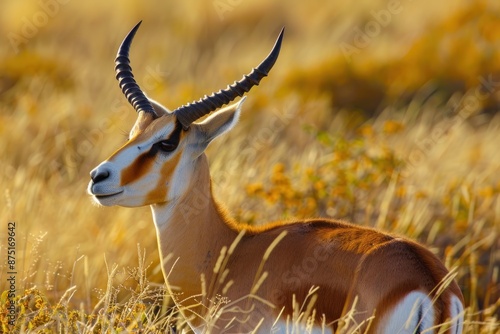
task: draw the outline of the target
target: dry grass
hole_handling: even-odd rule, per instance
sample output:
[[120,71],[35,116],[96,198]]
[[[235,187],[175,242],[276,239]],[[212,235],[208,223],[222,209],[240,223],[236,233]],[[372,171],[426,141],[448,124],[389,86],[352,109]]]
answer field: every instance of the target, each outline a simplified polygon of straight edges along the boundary
[[[24,307],[18,326],[24,331],[87,332],[125,330],[160,331],[180,317],[156,311],[166,305],[154,231],[149,209],[96,208],[85,194],[89,171],[119,146],[136,117],[114,82],[113,60],[117,46],[130,27],[140,19],[144,20],[130,56],[139,82],[149,95],[173,108],[236,80],[266,54],[282,24],[287,27],[283,52],[271,76],[251,93],[238,128],[208,148],[217,195],[242,222],[255,223],[286,217],[331,216],[386,229],[427,243],[456,273],[467,302],[466,333],[499,333],[500,310],[500,170],[499,63],[498,5],[495,1],[439,3],[433,1],[401,2],[401,10],[353,56],[346,58],[339,46],[354,41],[356,27],[363,29],[373,18],[371,11],[387,10],[384,2],[298,2],[232,1],[155,3],[55,1],[36,2],[3,1],[0,5],[0,29],[5,37],[0,47],[0,149],[1,218],[0,243],[2,258],[7,252],[7,221],[16,221],[16,259],[18,303]],[[1,259],[0,291],[6,290],[6,264]],[[6,299],[2,296],[0,318],[5,332]],[[487,88],[481,83],[491,78],[494,84]],[[141,248],[139,265],[137,259],[137,243]]]

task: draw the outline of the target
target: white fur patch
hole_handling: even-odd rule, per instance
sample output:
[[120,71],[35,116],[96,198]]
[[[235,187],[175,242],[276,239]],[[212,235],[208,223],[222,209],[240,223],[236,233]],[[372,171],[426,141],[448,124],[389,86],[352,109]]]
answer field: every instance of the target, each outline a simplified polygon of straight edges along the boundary
[[[434,316],[435,318],[432,302],[426,294],[417,291],[413,291],[406,296],[391,310],[389,314],[385,316],[378,333],[410,334],[422,332],[430,328],[434,325]],[[426,333],[433,333],[433,331],[426,331]]]
[[312,328],[303,324],[293,324],[284,320],[278,320],[275,324],[270,331],[262,331],[262,333],[282,334],[295,333],[320,334],[333,334],[332,328],[323,328],[319,326],[313,326]]
[[455,334],[461,334],[463,331],[464,314],[463,310],[464,311],[462,303],[458,297],[454,296],[452,296],[451,301],[451,311],[450,309],[451,321],[452,325],[450,329],[450,333]]

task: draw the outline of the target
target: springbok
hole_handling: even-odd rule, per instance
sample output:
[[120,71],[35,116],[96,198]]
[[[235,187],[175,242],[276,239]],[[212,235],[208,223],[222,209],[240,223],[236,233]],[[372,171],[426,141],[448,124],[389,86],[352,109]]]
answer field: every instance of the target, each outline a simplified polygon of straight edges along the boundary
[[267,75],[278,57],[283,37],[283,29],[272,50],[262,63],[234,84],[209,96],[171,111],[146,96],[135,81],[129,61],[129,51],[132,40],[141,21],[127,35],[119,48],[115,62],[116,77],[124,94],[137,113],[138,117],[125,144],[92,171],[88,191],[97,203],[104,206],[118,205],[128,207],[151,206],[161,257],[163,273],[170,292],[176,296],[176,304],[195,333],[289,333],[292,319],[307,319],[303,329],[309,332],[334,332],[342,328],[342,333],[433,333],[440,329],[450,333],[461,333],[463,325],[463,296],[453,277],[435,255],[418,243],[372,229],[336,220],[321,219],[287,222],[276,222],[256,227],[237,224],[213,197],[208,161],[204,151],[212,140],[229,130],[237,123],[244,98],[239,102],[219,110],[198,123],[193,123],[247,92]]

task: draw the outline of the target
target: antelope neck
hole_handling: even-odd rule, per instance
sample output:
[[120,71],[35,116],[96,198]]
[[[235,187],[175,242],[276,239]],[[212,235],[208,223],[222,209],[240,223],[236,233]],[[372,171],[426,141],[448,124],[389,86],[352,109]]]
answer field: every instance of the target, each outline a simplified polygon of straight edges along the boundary
[[164,273],[169,285],[179,287],[186,293],[201,294],[200,275],[204,274],[206,279],[210,279],[221,248],[230,245],[238,233],[231,220],[226,217],[212,196],[209,168],[206,156],[203,154],[195,161],[194,172],[186,191],[177,199],[165,204],[157,204],[151,205],[160,251]]

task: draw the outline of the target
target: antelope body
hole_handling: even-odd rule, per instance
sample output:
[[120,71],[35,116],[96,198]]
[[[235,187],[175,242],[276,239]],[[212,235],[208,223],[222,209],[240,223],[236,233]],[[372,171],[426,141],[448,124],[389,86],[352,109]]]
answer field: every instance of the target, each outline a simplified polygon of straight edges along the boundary
[[268,74],[277,59],[282,39],[282,32],[269,56],[248,75],[228,88],[196,102],[171,111],[145,96],[133,78],[128,57],[130,45],[140,23],[131,30],[120,46],[116,60],[117,78],[125,95],[138,113],[138,117],[125,144],[92,171],[88,190],[96,202],[104,206],[119,205],[129,207],[151,205],[162,261],[163,272],[168,287],[177,298],[176,303],[195,333],[289,333],[293,311],[303,310],[303,317],[313,321],[302,328],[308,331],[333,332],[342,328],[347,333],[432,333],[438,331],[432,327],[448,328],[449,333],[461,333],[463,324],[463,298],[460,290],[440,260],[427,249],[412,241],[341,221],[321,219],[290,222],[277,222],[258,227],[242,226],[229,217],[212,195],[209,167],[204,150],[212,140],[230,129],[237,123],[244,97],[240,102],[218,110],[199,123],[194,122],[248,91]]

